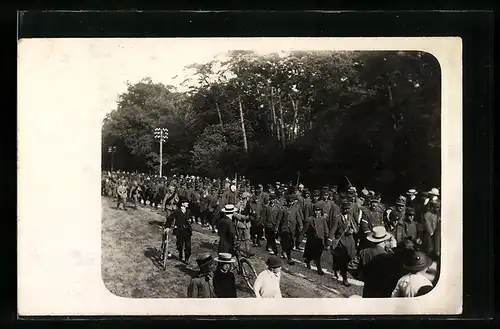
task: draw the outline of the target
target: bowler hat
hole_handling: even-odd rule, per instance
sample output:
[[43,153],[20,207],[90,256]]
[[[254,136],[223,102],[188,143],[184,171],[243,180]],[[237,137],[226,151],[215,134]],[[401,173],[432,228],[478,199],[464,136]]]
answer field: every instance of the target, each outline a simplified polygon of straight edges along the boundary
[[313,209],[314,211],[321,210],[319,211],[323,210],[321,207],[319,203],[315,203],[313,206]]
[[272,268],[277,268],[282,266],[282,261],[278,256],[272,255],[267,259],[266,264],[267,265]]
[[214,259],[210,253],[202,253],[197,256],[196,261],[198,265],[199,268],[209,265],[213,262]]
[[367,235],[366,239],[369,241],[376,243],[381,242],[387,240],[391,238],[391,235],[386,231],[385,227],[381,226],[378,226],[373,228],[371,232]]
[[419,272],[424,270],[428,268],[432,265],[432,261],[427,255],[422,252],[418,251],[416,251],[411,254],[403,265],[403,268],[411,272]]
[[233,259],[232,254],[228,253],[220,253],[219,252],[218,257],[215,258],[215,262],[216,261],[220,263],[233,263],[237,260]]
[[409,215],[415,215],[415,209],[411,207],[408,207],[406,210],[406,214]]

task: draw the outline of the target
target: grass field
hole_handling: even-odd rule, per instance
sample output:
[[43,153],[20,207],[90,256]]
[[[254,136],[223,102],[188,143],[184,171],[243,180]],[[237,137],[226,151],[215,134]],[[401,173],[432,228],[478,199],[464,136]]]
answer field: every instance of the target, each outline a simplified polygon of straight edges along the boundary
[[[196,272],[195,254],[208,251],[216,257],[216,249],[213,243],[218,237],[195,223],[192,239],[192,256],[187,266],[175,258],[169,260],[165,272],[160,267],[158,261],[161,233],[159,226],[163,222],[164,218],[161,213],[142,206],[138,210],[129,209],[125,211],[116,209],[116,204],[111,198],[102,197],[102,275],[104,283],[108,290],[118,296],[132,298],[185,298],[188,284],[191,278]],[[284,265],[281,283],[281,289],[284,297],[292,298],[296,297],[305,298],[339,298],[362,294],[362,287],[358,285],[344,286],[330,275],[319,276],[315,271],[309,270],[302,264],[298,263],[292,266]],[[262,248],[253,248],[256,255],[250,260],[258,273],[264,269],[268,253]],[[238,297],[253,297],[253,293],[247,289],[241,280],[237,280],[238,292]],[[175,256],[175,238],[171,237],[170,242],[170,249]],[[302,259],[298,252],[294,252],[293,257],[298,260]],[[329,256],[326,251],[323,257],[327,263]],[[325,269],[330,265],[325,264]]]

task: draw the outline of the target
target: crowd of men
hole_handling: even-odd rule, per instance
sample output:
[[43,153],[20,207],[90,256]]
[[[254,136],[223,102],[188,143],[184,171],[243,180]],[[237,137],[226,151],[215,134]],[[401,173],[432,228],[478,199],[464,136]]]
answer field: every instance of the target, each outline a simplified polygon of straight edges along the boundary
[[[332,258],[334,276],[341,277],[344,285],[349,286],[348,272],[364,281],[363,297],[413,296],[420,292],[415,287],[432,287],[433,283],[425,281],[422,274],[434,260],[439,266],[441,238],[440,190],[434,187],[429,191],[408,190],[394,200],[381,200],[381,195],[365,188],[359,190],[350,184],[346,190],[340,191],[337,186],[325,186],[320,189],[310,190],[301,184],[295,186],[291,183],[285,184],[252,185],[247,179],[212,179],[185,175],[161,177],[137,173],[104,172],[102,176],[102,195],[117,198],[117,208],[127,209],[127,201],[136,209],[139,204],[166,211],[165,227],[173,229],[177,239],[176,247],[181,260],[188,262],[191,252],[191,224],[196,223],[219,234],[219,253],[235,255],[236,249],[247,257],[252,257],[256,248],[265,248],[270,254],[279,256],[290,265],[294,265],[292,250],[303,251],[304,262],[309,269],[314,261],[318,275],[324,275],[321,259],[324,252],[328,251]],[[387,265],[393,267],[392,274],[388,275]]]

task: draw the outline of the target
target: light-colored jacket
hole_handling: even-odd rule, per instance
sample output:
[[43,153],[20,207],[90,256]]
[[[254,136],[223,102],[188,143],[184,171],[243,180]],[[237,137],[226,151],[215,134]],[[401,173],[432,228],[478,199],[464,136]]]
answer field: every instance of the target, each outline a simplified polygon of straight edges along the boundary
[[254,284],[254,291],[257,298],[282,298],[280,287],[280,283],[281,273],[275,274],[270,270],[266,269],[258,275]]

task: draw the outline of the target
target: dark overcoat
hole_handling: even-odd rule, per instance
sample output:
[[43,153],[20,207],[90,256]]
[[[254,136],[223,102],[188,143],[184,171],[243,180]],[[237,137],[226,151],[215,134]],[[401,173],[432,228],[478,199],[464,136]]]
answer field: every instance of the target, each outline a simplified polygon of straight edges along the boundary
[[237,237],[237,233],[236,226],[232,219],[225,215],[218,223],[218,233],[220,238],[219,243],[218,249],[218,253],[230,253],[234,255],[235,251],[234,250],[236,246]]

